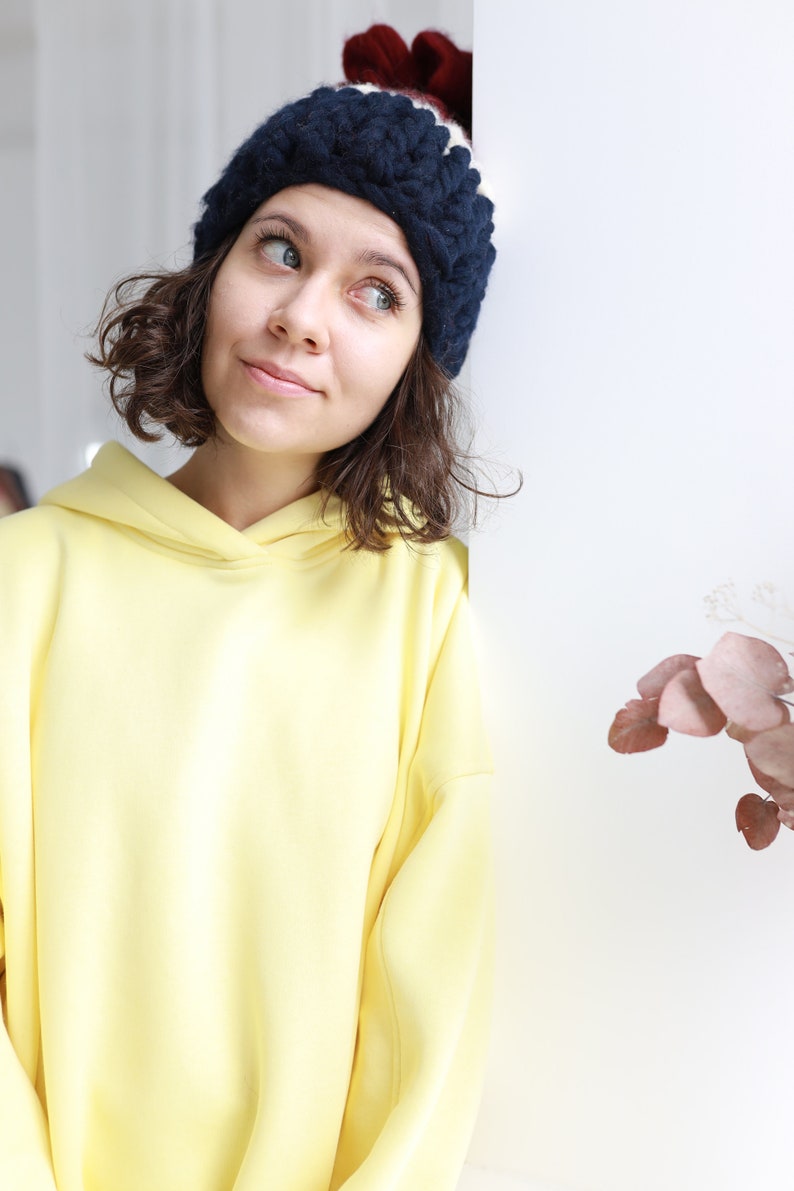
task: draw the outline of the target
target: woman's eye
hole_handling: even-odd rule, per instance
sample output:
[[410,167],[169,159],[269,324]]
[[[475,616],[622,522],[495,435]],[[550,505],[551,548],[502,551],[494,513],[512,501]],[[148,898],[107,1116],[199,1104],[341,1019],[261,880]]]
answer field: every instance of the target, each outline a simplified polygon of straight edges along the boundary
[[388,311],[397,305],[395,296],[385,287],[372,285],[362,286],[362,291],[366,305],[374,310],[381,311]]
[[300,261],[300,257],[296,248],[288,240],[277,238],[271,238],[263,241],[262,250],[267,259],[279,265],[294,269],[298,268]]

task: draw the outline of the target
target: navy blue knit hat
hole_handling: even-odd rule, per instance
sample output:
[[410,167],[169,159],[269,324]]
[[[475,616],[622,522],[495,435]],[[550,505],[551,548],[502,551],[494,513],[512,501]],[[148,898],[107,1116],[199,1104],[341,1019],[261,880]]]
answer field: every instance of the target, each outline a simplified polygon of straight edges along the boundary
[[213,252],[228,233],[238,230],[261,204],[284,188],[314,182],[365,199],[392,218],[402,228],[423,284],[423,333],[435,361],[452,377],[460,371],[474,329],[495,253],[491,240],[493,207],[463,131],[425,97],[382,89],[372,84],[321,88],[279,109],[241,145],[214,186],[203,197],[203,212],[194,230],[194,260]]

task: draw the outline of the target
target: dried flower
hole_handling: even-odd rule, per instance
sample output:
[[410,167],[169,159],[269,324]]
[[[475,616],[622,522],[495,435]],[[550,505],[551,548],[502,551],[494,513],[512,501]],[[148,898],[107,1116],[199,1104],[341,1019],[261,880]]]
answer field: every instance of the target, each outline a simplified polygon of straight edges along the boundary
[[666,658],[640,679],[636,686],[641,699],[632,699],[617,713],[609,732],[608,743],[616,752],[629,754],[661,747],[671,730],[691,736],[713,736],[724,730],[728,737],[742,744],[752,776],[766,795],[746,793],[736,805],[736,824],[751,849],[766,848],[776,838],[781,823],[794,830],[794,724],[790,724],[790,702],[782,697],[794,691],[794,680],[782,655],[768,642],[736,632],[726,632],[705,658],[683,653]]

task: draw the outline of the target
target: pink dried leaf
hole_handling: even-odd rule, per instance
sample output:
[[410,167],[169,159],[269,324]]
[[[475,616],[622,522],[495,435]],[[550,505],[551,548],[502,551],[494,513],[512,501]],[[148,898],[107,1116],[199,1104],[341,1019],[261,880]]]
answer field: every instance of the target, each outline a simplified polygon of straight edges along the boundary
[[787,788],[794,788],[794,724],[785,724],[760,733],[744,747],[749,761],[763,774],[777,781]]
[[781,824],[778,815],[778,807],[774,801],[762,799],[758,794],[748,793],[739,800],[736,807],[736,829],[743,834],[749,847],[755,850],[760,850],[769,846],[777,836]]
[[746,744],[756,736],[758,732],[750,730],[729,720],[725,729],[727,736],[740,743]]
[[700,659],[694,655],[684,654],[676,654],[664,659],[654,667],[637,682],[637,689],[642,699],[659,698],[665,687],[672,677],[683,670],[692,670]]
[[777,801],[779,806],[786,806],[790,803],[794,808],[794,789],[787,786],[759,769],[747,755],[746,757],[749,768],[757,784]]
[[752,731],[763,731],[789,721],[788,708],[776,697],[794,690],[794,684],[785,661],[779,652],[767,642],[738,633],[728,632],[722,636],[708,655],[697,662],[696,667],[704,687],[730,720]]
[[608,741],[611,748],[618,753],[627,754],[651,750],[664,744],[668,734],[668,729],[658,724],[657,715],[659,699],[630,700],[617,714],[609,730]]
[[666,684],[659,701],[658,719],[660,724],[680,733],[698,737],[712,736],[720,732],[726,725],[726,717],[711,697],[704,689],[696,669],[687,667],[677,672]]
[[790,829],[794,830],[794,811],[781,808],[778,813],[778,819],[780,823]]
[[794,813],[794,790],[788,790],[780,786],[778,794],[773,796],[780,810],[787,813]]

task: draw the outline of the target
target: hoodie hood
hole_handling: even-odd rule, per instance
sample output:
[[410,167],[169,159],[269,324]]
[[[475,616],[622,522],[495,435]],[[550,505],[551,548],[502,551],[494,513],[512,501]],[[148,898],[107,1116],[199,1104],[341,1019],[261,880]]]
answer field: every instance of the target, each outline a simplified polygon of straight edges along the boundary
[[329,552],[337,552],[346,545],[341,502],[332,496],[322,516],[320,512],[321,494],[317,493],[301,498],[240,532],[176,488],[117,442],[109,442],[100,449],[88,470],[45,495],[40,503],[113,523],[122,531],[142,537],[155,550],[185,556],[185,561],[231,566],[247,566],[279,558],[298,563],[320,562]]

